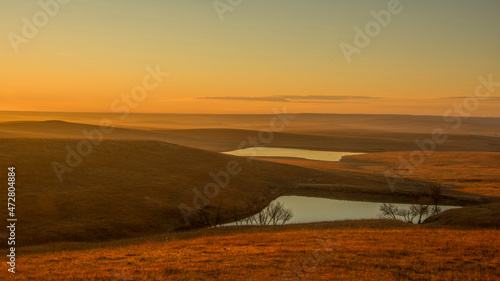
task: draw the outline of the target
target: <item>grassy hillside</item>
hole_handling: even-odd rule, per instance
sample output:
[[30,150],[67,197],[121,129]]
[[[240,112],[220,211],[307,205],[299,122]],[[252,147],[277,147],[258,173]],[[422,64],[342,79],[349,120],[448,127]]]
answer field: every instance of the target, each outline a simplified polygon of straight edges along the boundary
[[[274,133],[272,142],[268,144],[262,142],[262,146],[279,147],[352,152],[377,152],[417,150],[415,140],[424,140],[431,136],[427,133],[410,133],[357,130],[336,130],[330,131],[295,133]],[[184,145],[204,145],[202,148],[217,151],[224,151],[236,149],[242,141],[246,141],[250,137],[258,137],[259,131],[231,129],[189,129],[185,130],[160,130],[156,132],[165,134],[166,140],[170,142],[185,141],[187,143],[177,143]],[[500,151],[500,138],[488,136],[456,135],[458,134],[448,135],[446,142],[437,146],[436,151]]]
[[22,248],[19,260],[20,267],[15,280],[232,280],[402,280],[498,280],[500,276],[499,258],[500,244],[498,237],[500,230],[473,230],[429,229],[408,224],[381,220],[368,221],[352,221],[276,227],[237,227],[192,231],[168,237],[151,237],[146,240],[115,243],[86,244],[75,248],[67,244],[55,244],[48,247]]
[[[285,187],[299,183],[305,178],[316,178],[320,181],[330,182],[334,178],[323,172],[285,165],[259,161],[248,162],[242,158],[152,141],[104,141],[82,160],[81,164],[63,175],[63,183],[59,181],[51,165],[55,161],[64,163],[67,156],[66,145],[76,149],[79,140],[27,139],[0,139],[0,155],[2,159],[2,170],[7,171],[8,166],[15,165],[17,176],[17,216],[19,220],[18,238],[23,241],[23,245],[65,240],[70,241],[88,241],[136,236],[166,231],[185,226],[182,214],[177,207],[181,202],[193,208],[194,188],[203,192],[205,185],[216,182],[209,174],[227,170],[230,160],[239,165],[241,173],[230,178],[230,183],[217,194],[209,203],[210,211],[222,204],[222,218],[234,217],[233,209],[239,208],[243,216],[251,211],[246,207],[251,201],[262,207],[283,191]],[[0,181],[7,183],[7,172],[0,174]],[[6,191],[1,198],[6,202]],[[7,215],[2,207],[2,215]]]
[[452,209],[432,217],[425,221],[427,227],[437,227],[460,228],[462,229],[467,228],[489,228],[500,229],[500,203],[492,203],[490,204],[486,204],[475,206],[470,206],[460,209]]
[[[451,128],[456,122],[445,122],[442,116],[437,116],[358,114],[296,114],[285,128],[285,132],[294,133],[310,133],[329,134],[333,131],[349,130],[354,131],[375,131],[417,133],[430,134],[435,128],[441,128],[452,134],[500,136],[499,126],[500,118],[489,118],[475,117],[463,118],[461,126],[455,129]],[[121,114],[107,113],[78,113],[42,112],[10,112],[0,111],[0,122],[19,121],[31,121],[60,120],[69,122],[93,124],[97,126],[102,118],[112,119],[115,126],[140,129],[189,129],[226,128],[235,129],[258,130],[269,125],[271,119],[278,115],[271,114],[228,114],[143,114],[137,113],[128,115],[122,121]],[[278,111],[283,113],[282,108]]]
[[[496,152],[446,152],[438,151],[425,158],[425,162],[420,165],[415,165],[410,168],[414,169],[405,178],[410,180],[423,181],[440,182],[454,189],[474,196],[473,194],[498,197],[500,200],[500,153]],[[298,159],[274,158],[265,158],[265,160],[322,170],[336,172],[342,172],[350,174],[355,174],[361,177],[375,177],[389,171],[393,172],[394,175],[400,175],[399,168],[400,162],[400,157],[408,161],[411,151],[396,152],[373,153],[358,155],[352,155],[346,156],[339,162],[334,162],[313,161]],[[404,183],[400,183],[396,185],[396,189],[405,189]],[[410,170],[404,170],[405,173]]]
[[[194,209],[195,188],[203,193],[206,185],[217,181],[209,174],[228,170],[228,163],[236,163],[242,173],[230,177],[230,183],[212,198],[205,196],[209,202],[207,212],[213,221],[220,205],[220,217],[225,220],[244,217],[258,211],[278,196],[308,185],[322,184],[336,188],[340,186],[363,186],[367,188],[381,183],[373,180],[354,177],[341,173],[328,172],[288,165],[256,160],[250,161],[244,158],[184,147],[157,141],[105,141],[94,147],[88,156],[82,157],[81,164],[64,173],[61,183],[51,165],[56,161],[66,166],[67,146],[76,150],[80,140],[48,139],[0,139],[0,155],[4,171],[11,165],[16,167],[17,193],[17,206],[16,213],[19,220],[18,237],[26,245],[58,241],[89,241],[124,238],[168,231],[186,226],[184,218],[178,207],[181,202]],[[376,188],[371,192],[383,194],[387,199],[394,197],[387,188]],[[0,181],[7,182],[7,172],[0,174]],[[1,193],[1,199],[6,201],[7,193]],[[6,209],[1,209],[1,215],[6,216]],[[201,217],[194,216],[193,223]],[[224,177],[219,176],[220,181],[225,181]],[[212,193],[214,189],[209,189],[208,193]],[[195,201],[201,203],[203,199]]]
[[[35,113],[14,115],[0,112],[0,121],[17,121],[0,124],[0,182],[7,183],[7,167],[16,166],[17,270],[14,280],[350,280],[499,280],[500,192],[500,142],[497,118],[471,118],[444,143],[392,192],[382,174],[386,171],[398,172],[399,156],[407,157],[416,147],[414,140],[427,138],[430,129],[446,125],[437,117],[300,114],[284,133],[275,133],[271,146],[343,151],[389,151],[344,157],[340,163],[296,159],[248,159],[214,152],[235,149],[241,142],[258,135],[258,130],[267,125],[272,115],[158,115],[138,114],[115,124],[121,126],[88,152],[82,144],[82,130],[93,131],[102,117],[117,119],[115,114],[86,114]],[[269,227],[238,227],[200,228],[203,219],[214,223],[218,213],[221,222],[245,217],[256,212],[280,195],[299,195],[379,202],[417,203],[425,196],[429,183],[444,182],[441,204],[458,205],[474,205],[444,212],[419,225],[387,220],[343,221]],[[191,224],[187,226],[178,204],[191,207],[206,200],[208,204],[203,215],[189,215]],[[69,166],[60,182],[53,166],[54,161]],[[229,183],[210,196],[206,195],[227,179]],[[79,150],[83,157],[68,156],[68,150]],[[0,275],[5,280],[11,280],[4,269]],[[1,192],[0,200],[6,202],[7,192]],[[1,208],[0,215],[5,219],[7,208]],[[220,175],[240,171],[227,178]],[[0,237],[7,237],[5,230],[0,232]],[[82,163],[68,164],[66,159]]]
[[[285,194],[332,197],[357,200],[412,203],[418,200],[417,194],[426,186],[424,182],[408,180],[404,185],[405,189],[392,193],[381,175],[361,176],[340,171],[324,171],[266,161],[252,160],[155,141],[103,141],[70,172],[64,174],[60,183],[52,165],[55,160],[63,165],[68,154],[66,147],[78,148],[79,140],[49,139],[0,139],[0,153],[3,169],[12,165],[16,167],[17,179],[17,216],[19,220],[18,236],[25,246],[56,241],[90,241],[116,239],[162,233],[187,226],[178,205],[182,203],[191,208],[195,208],[195,203],[208,202],[207,216],[213,225],[220,205],[219,217],[225,221],[244,217],[258,211],[276,197]],[[230,177],[230,183],[212,198],[195,199],[195,188],[200,194],[208,184],[216,182],[210,173],[218,174],[222,171],[227,171],[230,160],[242,169],[240,174]],[[472,204],[474,200],[461,200],[455,192],[447,195],[447,204]],[[192,225],[204,219],[199,215],[189,216]],[[7,173],[0,173],[0,181],[7,182]],[[1,193],[1,199],[6,201],[7,193]],[[6,209],[2,209],[0,215],[6,216]],[[209,188],[208,193],[216,192]]]
[[[156,130],[117,127],[110,133],[102,134],[107,139],[159,140],[180,145],[220,152],[238,149],[244,141],[242,147],[255,146],[262,146],[296,148],[337,151],[361,152],[409,151],[419,149],[414,140],[423,140],[430,137],[430,133],[414,133],[392,132],[369,130],[353,130],[314,131],[303,133],[292,133],[274,132],[271,142],[259,138],[259,131],[252,130],[212,128],[206,129]],[[54,120],[48,121],[32,121],[8,122],[0,123],[0,137],[49,138],[81,138],[85,137],[82,131],[90,132],[101,129],[95,125],[80,123],[73,123]],[[500,152],[500,138],[491,136],[465,135],[449,134],[446,142],[436,146],[436,151],[495,151]],[[249,139],[254,139],[255,144],[249,144]]]

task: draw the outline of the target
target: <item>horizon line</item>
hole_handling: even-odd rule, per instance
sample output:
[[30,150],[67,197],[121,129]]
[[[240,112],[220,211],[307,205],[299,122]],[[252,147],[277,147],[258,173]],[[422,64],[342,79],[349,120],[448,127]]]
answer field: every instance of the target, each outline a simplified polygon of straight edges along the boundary
[[[389,116],[405,116],[428,117],[443,117],[443,115],[414,114],[410,114],[382,113],[330,113],[296,112],[288,112],[284,114],[305,115],[367,115],[378,116],[382,115]],[[151,115],[227,115],[241,115],[239,116],[248,115],[256,116],[261,115],[277,115],[273,113],[178,113],[156,112],[131,112],[130,115],[138,114]],[[23,111],[9,110],[0,110],[0,113],[49,113],[72,114],[123,114],[119,112],[107,112],[75,111],[71,112],[59,111],[29,111],[21,110]],[[500,118],[500,114],[499,116],[471,116],[465,118]],[[455,117],[460,117],[462,116],[456,115],[449,115]]]

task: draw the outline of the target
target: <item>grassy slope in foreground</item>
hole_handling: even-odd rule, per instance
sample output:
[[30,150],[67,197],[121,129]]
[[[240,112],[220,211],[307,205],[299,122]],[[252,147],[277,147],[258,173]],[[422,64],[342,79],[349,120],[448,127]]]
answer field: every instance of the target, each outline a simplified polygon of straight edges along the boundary
[[[498,256],[500,249],[499,230],[428,229],[400,222],[381,220],[368,221],[352,221],[271,227],[236,227],[193,231],[182,233],[168,239],[160,238],[128,243],[106,243],[95,248],[61,251],[62,245],[56,245],[47,252],[43,248],[23,249],[18,261],[21,266],[15,280],[232,280],[322,280],[500,280],[500,260]],[[291,279],[281,279],[285,276]]]

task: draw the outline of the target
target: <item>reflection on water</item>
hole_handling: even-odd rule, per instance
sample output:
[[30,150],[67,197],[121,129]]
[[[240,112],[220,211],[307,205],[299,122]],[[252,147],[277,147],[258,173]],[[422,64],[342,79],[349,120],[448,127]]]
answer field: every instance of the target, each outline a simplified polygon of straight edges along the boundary
[[350,155],[362,154],[363,153],[342,152],[326,151],[322,151],[299,149],[284,148],[264,147],[252,147],[243,149],[226,152],[224,153],[237,156],[256,157],[290,157],[301,158],[310,160],[329,161],[339,161],[343,156]]
[[[293,217],[286,223],[304,223],[326,221],[330,221],[354,219],[372,219],[379,218],[380,212],[380,207],[383,203],[366,202],[350,201],[309,197],[299,196],[282,196],[273,201],[282,203],[285,208],[291,210],[293,213]],[[399,208],[409,208],[410,204],[392,204]],[[448,206],[439,206],[442,211],[458,207]]]
[[[292,212],[294,216],[286,223],[302,223],[356,219],[372,219],[379,218],[381,203],[350,201],[298,196],[281,196],[270,204],[279,203]],[[350,155],[363,154],[359,153],[326,151],[320,151],[299,149],[264,147],[251,147],[249,148],[226,152],[228,154],[237,156],[258,157],[294,157],[312,160],[329,161],[339,161],[343,156]],[[392,204],[399,209],[408,209],[411,204]],[[448,206],[439,206],[442,211],[458,207]],[[237,224],[246,224],[249,219],[242,220]],[[227,225],[233,225],[236,223],[226,224]]]

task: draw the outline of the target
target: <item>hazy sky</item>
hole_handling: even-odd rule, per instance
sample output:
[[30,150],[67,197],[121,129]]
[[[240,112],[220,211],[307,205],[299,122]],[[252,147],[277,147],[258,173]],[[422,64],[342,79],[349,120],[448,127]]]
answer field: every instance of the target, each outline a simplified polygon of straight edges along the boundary
[[[158,87],[148,91],[147,98],[131,110],[138,112],[192,113],[272,113],[272,108],[286,106],[293,112],[439,114],[474,93],[480,75],[487,77],[491,72],[494,81],[500,81],[500,0],[427,0],[401,0],[398,14],[392,14],[390,22],[362,48],[347,61],[340,47],[342,42],[355,46],[355,27],[363,28],[375,19],[370,11],[386,10],[391,0],[378,1],[292,0],[246,0],[219,15],[212,0],[74,0],[55,6],[56,0],[29,1],[25,0],[0,0],[0,110],[85,111],[110,112],[113,101],[141,85],[148,65],[170,74]],[[474,116],[500,116],[499,86],[491,98],[482,100]],[[220,0],[220,10],[237,1]],[[40,3],[53,3],[44,10]]]

